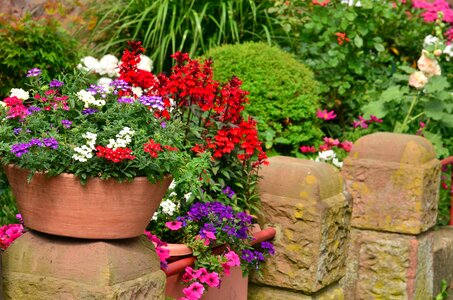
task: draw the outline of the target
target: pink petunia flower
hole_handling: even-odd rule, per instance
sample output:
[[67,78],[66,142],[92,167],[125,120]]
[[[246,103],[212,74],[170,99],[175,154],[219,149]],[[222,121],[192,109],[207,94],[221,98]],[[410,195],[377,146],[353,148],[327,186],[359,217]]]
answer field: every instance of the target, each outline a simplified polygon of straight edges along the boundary
[[209,273],[205,278],[205,280],[206,284],[210,287],[219,287],[220,285],[220,280],[218,274],[215,272],[211,272],[213,273]]
[[231,267],[235,266],[239,266],[240,264],[240,259],[238,255],[233,251],[229,251],[229,252],[225,254],[225,258],[226,257],[228,261],[225,263]]
[[314,153],[316,152],[316,148],[313,146],[301,146],[300,149],[301,152],[304,153]]
[[325,145],[329,147],[339,146],[340,143],[338,139],[334,139],[329,137],[324,137],[323,140]]
[[165,226],[171,230],[175,231],[180,229],[182,226],[182,222],[176,221],[169,221],[171,222],[167,222],[166,221]]
[[183,289],[183,292],[186,297],[190,299],[199,299],[201,298],[203,294],[205,289],[203,285],[197,282],[193,282],[189,287]]
[[327,120],[331,120],[336,118],[336,115],[334,111],[333,110],[329,112],[326,110],[322,110],[318,109],[316,113],[316,116],[321,119]]
[[216,238],[215,234],[213,232],[209,231],[203,230],[203,232],[206,236],[209,240],[210,239],[215,240]]
[[343,141],[342,143],[341,141],[340,147],[344,149],[346,152],[350,152],[352,148],[353,144],[351,141]]
[[230,267],[231,269],[230,265],[227,264],[229,263],[222,263],[222,267],[225,274],[225,276],[229,276],[230,274]]
[[205,278],[208,274],[208,271],[203,267],[197,270],[196,270],[193,276],[195,279],[199,279],[199,281],[203,283],[205,282]]

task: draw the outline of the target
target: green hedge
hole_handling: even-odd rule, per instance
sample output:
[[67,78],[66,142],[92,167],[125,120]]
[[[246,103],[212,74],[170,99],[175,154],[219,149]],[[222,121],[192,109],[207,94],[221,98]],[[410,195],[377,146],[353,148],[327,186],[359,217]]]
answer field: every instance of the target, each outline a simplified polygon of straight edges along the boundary
[[262,43],[250,43],[227,45],[211,49],[204,56],[213,58],[214,74],[217,80],[224,81],[228,80],[233,74],[243,81],[243,89],[249,91],[250,103],[245,111],[258,120],[258,126],[261,137],[264,141],[267,149],[282,154],[296,154],[301,144],[314,144],[322,138],[322,133],[316,124],[315,115],[318,105],[319,96],[317,92],[318,84],[313,78],[313,73],[289,54],[279,48]]

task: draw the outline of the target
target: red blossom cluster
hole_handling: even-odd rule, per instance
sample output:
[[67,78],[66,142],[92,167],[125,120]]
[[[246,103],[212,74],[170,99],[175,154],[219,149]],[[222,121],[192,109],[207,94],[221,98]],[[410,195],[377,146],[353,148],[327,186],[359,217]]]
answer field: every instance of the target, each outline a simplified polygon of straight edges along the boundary
[[158,153],[164,151],[162,150],[166,149],[170,151],[177,151],[179,150],[175,147],[170,146],[166,145],[167,146],[162,146],[161,144],[157,143],[152,139],[151,138],[148,142],[143,145],[143,151],[149,153],[153,158],[157,158],[158,157]]
[[59,96],[59,92],[60,91],[51,89],[44,92],[44,94],[48,97],[44,97],[39,94],[34,94],[34,98],[42,102],[47,102],[48,105],[44,107],[44,110],[49,111],[52,109],[56,110],[56,109],[60,108],[65,110],[69,110],[69,106],[67,101],[69,97],[67,96]]
[[27,108],[23,103],[23,100],[13,96],[14,97],[9,97],[4,99],[3,101],[8,109],[8,118],[14,118],[18,117],[22,119],[26,117],[26,116],[30,114]]
[[96,154],[98,157],[102,157],[115,163],[119,163],[126,159],[131,160],[135,159],[137,157],[132,155],[131,156],[132,150],[128,148],[118,148],[114,149],[106,147],[100,146],[96,146]]
[[226,154],[234,153],[240,160],[256,159],[255,166],[266,162],[266,155],[258,138],[256,123],[253,119],[243,120],[242,113],[248,100],[248,92],[241,89],[242,83],[236,76],[223,85],[213,79],[212,60],[207,60],[202,63],[196,60],[191,60],[187,53],[178,52],[172,55],[177,64],[172,68],[172,74],[168,77],[164,75],[159,75],[159,94],[165,97],[175,99],[177,107],[198,107],[201,112],[208,112],[206,117],[201,117],[200,123],[205,129],[202,143],[196,143],[192,150],[196,153],[207,151],[213,151],[213,157],[219,159]]

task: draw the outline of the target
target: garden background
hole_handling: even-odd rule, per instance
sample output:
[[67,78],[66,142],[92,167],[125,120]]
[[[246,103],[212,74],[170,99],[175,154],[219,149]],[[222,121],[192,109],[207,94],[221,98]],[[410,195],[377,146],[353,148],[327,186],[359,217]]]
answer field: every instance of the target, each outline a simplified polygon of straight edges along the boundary
[[[438,158],[450,157],[453,147],[451,136],[453,132],[452,61],[453,50],[449,43],[453,38],[453,12],[444,0],[432,1],[333,1],[222,0],[208,1],[185,0],[81,1],[27,1],[23,0],[4,5],[0,13],[0,98],[8,97],[10,88],[22,86],[27,70],[37,67],[50,79],[57,79],[63,70],[73,70],[86,55],[99,59],[108,53],[119,57],[128,40],[141,40],[154,65],[153,73],[169,72],[171,65],[170,55],[177,51],[188,52],[191,57],[212,58],[216,79],[224,82],[233,74],[243,80],[243,88],[250,92],[247,113],[256,117],[261,139],[269,156],[284,155],[330,161],[339,167],[354,141],[364,135],[377,131],[388,131],[423,135],[435,145]],[[441,74],[435,74],[427,79],[422,88],[410,82],[410,75],[416,73],[423,48],[440,66]],[[5,177],[2,173],[0,180],[0,224],[14,223],[17,212]],[[447,224],[449,220],[449,175],[443,174],[438,224]]]

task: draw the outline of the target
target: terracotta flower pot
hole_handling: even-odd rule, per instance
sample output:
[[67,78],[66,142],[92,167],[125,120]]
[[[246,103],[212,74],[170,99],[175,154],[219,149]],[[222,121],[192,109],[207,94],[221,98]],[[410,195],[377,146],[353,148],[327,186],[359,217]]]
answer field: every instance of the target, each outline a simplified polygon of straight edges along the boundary
[[135,237],[142,234],[151,218],[161,202],[162,198],[171,182],[171,177],[167,177],[162,181],[152,185],[144,176],[136,178],[131,182],[124,182],[120,183],[113,179],[105,180],[97,178],[89,179],[85,186],[81,185],[80,180],[72,174],[63,174],[53,177],[48,177],[43,173],[35,173],[30,183],[27,182],[28,171],[9,164],[5,170],[17,202],[18,209],[22,216],[26,227],[42,232],[62,236],[92,239],[118,239]]

